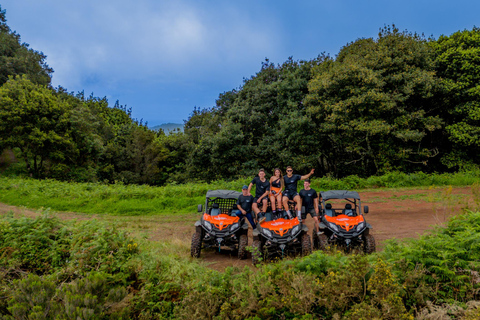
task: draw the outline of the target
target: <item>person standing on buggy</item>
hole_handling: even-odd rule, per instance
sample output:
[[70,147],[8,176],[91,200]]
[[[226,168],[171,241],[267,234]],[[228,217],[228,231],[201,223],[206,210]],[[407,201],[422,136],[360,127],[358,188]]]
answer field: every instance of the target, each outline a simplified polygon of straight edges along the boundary
[[[265,173],[264,169],[260,169],[257,177],[254,178],[250,183],[248,187],[248,192],[250,195],[251,188],[255,185],[256,187],[255,191],[255,195],[253,203],[252,208],[259,222],[263,222],[265,219],[265,211],[267,210],[268,200],[268,196],[270,189],[270,182],[265,177]],[[260,211],[259,204],[261,208]]]
[[284,182],[285,190],[282,198],[284,210],[285,210],[289,218],[292,218],[292,215],[289,209],[288,201],[293,200],[296,204],[297,216],[300,223],[302,219],[301,214],[302,201],[297,191],[297,185],[298,181],[308,179],[313,174],[315,169],[311,169],[310,173],[306,175],[293,174],[293,168],[288,165],[286,170],[287,174],[284,178]]
[[238,210],[233,212],[232,211],[232,216],[237,216],[241,219],[242,217],[246,217],[254,230],[256,227],[254,220],[252,216],[252,204],[254,203],[254,199],[252,195],[249,193],[248,186],[244,185],[242,188],[242,195],[239,196],[236,203]]
[[299,193],[301,200],[302,198],[302,203],[305,208],[305,218],[309,213],[315,222],[315,228],[318,233],[318,228],[319,222],[318,218],[319,214],[319,199],[318,195],[316,191],[310,187],[310,179],[305,179],[304,184],[304,188]]
[[269,194],[272,209],[272,213],[274,217],[281,213],[282,209],[282,193],[284,186],[284,181],[282,173],[279,168],[274,168],[274,175],[270,179],[270,196]]

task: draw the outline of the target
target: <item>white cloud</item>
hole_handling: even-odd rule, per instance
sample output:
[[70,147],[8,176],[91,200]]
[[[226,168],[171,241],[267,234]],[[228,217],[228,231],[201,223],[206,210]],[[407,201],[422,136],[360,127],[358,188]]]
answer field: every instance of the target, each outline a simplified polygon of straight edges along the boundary
[[34,16],[40,19],[48,13],[56,18],[33,22],[37,24],[38,32],[31,45],[47,54],[47,62],[55,71],[53,81],[55,85],[60,85],[79,89],[86,80],[94,78],[100,81],[122,81],[122,79],[144,79],[150,77],[169,78],[188,75],[193,77],[222,71],[229,65],[255,61],[258,66],[260,61],[278,46],[279,39],[276,35],[274,18],[257,19],[251,15],[252,11],[239,5],[214,5],[203,7],[195,1],[162,2],[143,0],[135,2],[127,1],[101,1],[85,0],[80,2],[57,0],[47,0],[41,5],[36,1],[22,1],[31,3],[30,10],[37,12]]

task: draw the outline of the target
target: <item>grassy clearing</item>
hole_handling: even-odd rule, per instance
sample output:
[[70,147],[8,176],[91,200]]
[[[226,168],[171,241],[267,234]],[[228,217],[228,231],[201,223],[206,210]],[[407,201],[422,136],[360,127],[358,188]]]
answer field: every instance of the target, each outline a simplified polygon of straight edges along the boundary
[[[35,209],[44,208],[50,208],[55,211],[88,213],[136,216],[182,214],[193,213],[197,211],[197,205],[204,203],[207,190],[220,189],[240,190],[243,184],[248,184],[251,179],[244,179],[233,181],[218,181],[210,183],[191,183],[180,185],[169,185],[162,187],[116,184],[110,185],[95,183],[71,183],[52,180],[39,180],[10,177],[0,177],[0,201],[11,205],[22,206]],[[460,173],[444,174],[430,174],[418,173],[414,174],[390,173],[380,177],[360,178],[356,176],[352,176],[339,180],[326,177],[312,179],[312,187],[318,191],[340,189],[355,190],[371,188],[397,188],[443,186],[449,185],[456,186],[462,186],[471,185],[480,181],[480,170]]]

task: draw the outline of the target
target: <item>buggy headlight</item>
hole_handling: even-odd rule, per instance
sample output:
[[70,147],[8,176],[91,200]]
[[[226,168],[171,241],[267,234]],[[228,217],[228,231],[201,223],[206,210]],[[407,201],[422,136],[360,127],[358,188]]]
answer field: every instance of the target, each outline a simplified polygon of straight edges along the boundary
[[263,233],[268,237],[272,238],[272,234],[270,230],[266,229],[262,229]]
[[362,230],[360,229],[364,228],[364,224],[365,226],[364,222],[360,222],[357,226],[357,230]]
[[298,225],[296,226],[292,229],[292,235],[294,235],[298,232],[300,227]]
[[230,230],[232,231],[238,228],[240,226],[238,225],[240,224],[236,223],[232,225],[231,224]]
[[204,220],[203,223],[204,227],[209,231],[213,230],[212,229],[212,226],[209,222]]
[[338,232],[339,231],[338,226],[333,223],[330,222],[329,225],[334,231]]

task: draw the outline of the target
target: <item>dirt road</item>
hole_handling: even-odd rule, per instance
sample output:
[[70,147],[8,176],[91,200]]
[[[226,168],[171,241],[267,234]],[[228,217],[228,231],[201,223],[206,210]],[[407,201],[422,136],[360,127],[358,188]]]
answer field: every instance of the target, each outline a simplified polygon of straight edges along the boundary
[[[460,213],[467,208],[474,208],[475,204],[474,198],[470,186],[461,188],[453,188],[415,189],[378,191],[374,190],[361,192],[362,204],[369,206],[370,212],[366,215],[366,219],[373,227],[372,233],[375,237],[377,245],[377,250],[382,250],[384,240],[392,238],[407,238],[416,237],[435,225],[444,223],[450,216]],[[149,240],[156,241],[174,240],[184,242],[188,247],[194,230],[194,222],[199,218],[199,214],[162,216],[119,217],[100,215],[90,215],[75,213],[58,213],[58,217],[62,219],[74,219],[83,220],[95,218],[120,223],[120,227],[131,228],[133,223],[136,229],[147,235]],[[245,266],[251,266],[251,259],[239,260],[228,252],[202,251],[201,259],[213,269],[222,270],[229,266],[235,266],[241,268]],[[0,215],[11,211],[16,216],[26,216],[33,217],[39,215],[37,211],[0,204]],[[309,229],[313,230],[313,219],[308,217],[306,223]],[[249,243],[252,244],[251,229]]]

